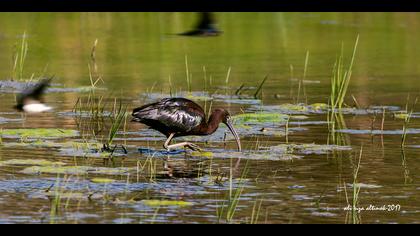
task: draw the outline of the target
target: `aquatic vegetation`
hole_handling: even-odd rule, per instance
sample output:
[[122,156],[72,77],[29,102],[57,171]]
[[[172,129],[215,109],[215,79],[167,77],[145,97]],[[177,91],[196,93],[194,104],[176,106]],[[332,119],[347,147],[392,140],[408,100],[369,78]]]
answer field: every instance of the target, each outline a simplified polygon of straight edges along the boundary
[[409,114],[404,112],[405,113],[396,113],[394,114],[394,118],[398,119],[407,120],[405,119],[409,118]]
[[404,148],[407,137],[408,131],[409,130],[408,126],[410,122],[412,115],[414,111],[414,107],[417,103],[418,101],[418,96],[415,100],[413,104],[410,112],[408,113],[408,107],[409,98],[408,96],[406,107],[406,111],[408,114],[405,116],[404,119],[403,131],[401,143],[401,147]]
[[229,192],[225,193],[225,198],[222,202],[221,206],[218,205],[216,209],[216,214],[218,218],[217,219],[220,224],[221,221],[223,217],[227,223],[231,223],[237,210],[237,207],[239,203],[242,194],[245,187],[244,182],[249,172],[249,165],[248,167],[249,162],[247,161],[241,173],[241,175],[239,179],[239,187],[235,189],[234,193],[232,188],[233,178],[233,169],[232,164],[231,162],[230,175],[230,187]]
[[369,115],[382,114],[384,110],[387,112],[392,112],[396,113],[402,112],[399,107],[395,106],[373,106],[366,108],[357,108],[351,107],[335,108],[334,112],[332,106],[324,103],[315,103],[307,105],[303,104],[289,104],[285,104],[275,105],[252,105],[246,110],[252,112],[260,112],[277,113],[293,115],[299,115],[322,114],[326,114],[330,113],[329,116],[334,113],[338,113],[345,115]]
[[60,150],[59,155],[69,157],[91,158],[108,159],[116,157],[121,157],[126,155],[125,151],[120,149],[116,148],[110,151],[106,150],[105,151],[102,147],[100,148],[89,148],[81,147],[83,148],[67,147],[61,147]]
[[[221,150],[213,150],[211,158],[214,159],[214,158],[229,159],[234,159],[239,158],[245,160],[258,160],[281,161],[288,161],[295,160],[303,158],[303,156],[297,155],[292,154],[292,153],[287,151],[267,152],[267,149],[263,148],[259,151],[251,151],[233,152],[229,152],[225,150],[219,149]],[[203,157],[199,155],[195,155],[195,153],[191,153],[192,156],[201,157]]]
[[55,162],[43,159],[9,159],[11,160],[1,161],[0,162],[0,166],[61,166],[66,165],[66,163],[60,162]]
[[11,76],[12,80],[22,80],[24,75],[23,74],[25,61],[27,56],[28,49],[28,45],[26,32],[24,32],[22,38],[22,40],[20,46],[15,49],[15,52],[13,56],[13,63],[12,74]]
[[124,109],[122,103],[120,100],[119,107],[119,108],[112,113],[114,115],[112,116],[111,117],[111,128],[110,128],[108,137],[105,142],[104,144],[106,147],[110,147],[108,146],[112,145],[113,141],[117,134],[120,128],[123,123],[127,118],[127,106],[124,107]]
[[49,140],[40,140],[42,139],[34,141],[14,142],[8,142],[3,145],[6,147],[12,147],[35,148],[52,148],[67,149],[80,150],[84,151],[88,153],[93,152],[99,152],[102,147],[102,146],[99,142],[91,141],[75,141],[57,142],[53,142]]
[[277,123],[286,122],[289,116],[284,114],[276,113],[245,113],[243,114],[235,115],[231,118],[233,118],[235,123],[240,124],[247,124],[272,122],[273,123]]
[[104,184],[116,182],[115,181],[114,179],[102,178],[93,178],[92,177],[91,182],[96,183],[100,183]]
[[260,84],[257,88],[254,94],[254,98],[256,99],[258,98],[263,86],[268,78],[268,75],[266,75]]
[[4,138],[21,138],[44,139],[53,139],[64,138],[75,137],[79,136],[79,132],[74,130],[69,129],[49,128],[34,128],[32,129],[4,129],[0,130],[0,136]]
[[128,168],[121,167],[113,168],[103,167],[81,166],[32,166],[22,170],[21,173],[28,174],[56,174],[79,175],[85,175],[89,174],[102,175],[126,175],[131,172],[136,172],[136,167]]
[[214,152],[202,151],[200,152],[194,151],[189,154],[192,156],[199,157],[203,157],[212,158],[214,154],[212,153]]
[[354,224],[358,224],[361,222],[360,213],[359,211],[358,213],[359,197],[360,191],[363,185],[359,183],[358,182],[358,175],[360,167],[361,160],[363,153],[363,146],[361,146],[358,160],[357,165],[354,165],[353,170],[353,182],[351,186],[352,186],[352,201],[350,205],[348,194],[347,193],[346,185],[344,182],[345,198],[346,196],[347,206],[351,206],[351,218],[348,218],[348,212],[346,215],[345,223],[350,222]]
[[341,109],[343,106],[345,97],[347,92],[351,77],[352,73],[352,69],[357,48],[359,39],[359,34],[356,39],[355,44],[353,48],[353,53],[349,64],[347,68],[348,69],[344,69],[343,52],[343,47],[342,47],[340,56],[337,59],[334,65],[331,80],[331,86],[330,103],[332,107],[334,113],[336,108]]
[[291,104],[285,103],[287,104],[273,105],[255,105],[251,106],[248,110],[250,111],[257,112],[263,112],[278,113],[292,115],[300,115],[305,114],[303,115],[314,114],[323,114],[327,112],[329,106],[326,104],[318,103],[310,105],[298,104]]
[[288,153],[292,154],[293,153],[306,155],[313,154],[319,154],[317,155],[332,153],[330,152],[337,151],[349,151],[353,149],[349,146],[327,145],[309,144],[280,144],[280,145],[263,148],[269,150],[271,154],[276,153]]
[[191,206],[194,204],[191,202],[184,201],[178,200],[142,200],[141,203],[143,203],[143,204],[151,207],[164,206],[177,206],[182,207]]

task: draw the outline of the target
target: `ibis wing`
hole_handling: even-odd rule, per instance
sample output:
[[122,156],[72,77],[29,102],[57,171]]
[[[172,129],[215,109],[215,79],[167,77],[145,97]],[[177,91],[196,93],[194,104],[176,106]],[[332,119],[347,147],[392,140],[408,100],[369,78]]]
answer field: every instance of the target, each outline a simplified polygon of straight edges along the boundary
[[182,132],[188,132],[202,123],[203,117],[200,111],[187,106],[188,105],[185,101],[181,100],[171,99],[164,99],[159,102],[148,105],[138,108],[133,111],[133,115],[138,121],[142,122],[147,123],[147,121],[157,121],[170,129],[175,130]]

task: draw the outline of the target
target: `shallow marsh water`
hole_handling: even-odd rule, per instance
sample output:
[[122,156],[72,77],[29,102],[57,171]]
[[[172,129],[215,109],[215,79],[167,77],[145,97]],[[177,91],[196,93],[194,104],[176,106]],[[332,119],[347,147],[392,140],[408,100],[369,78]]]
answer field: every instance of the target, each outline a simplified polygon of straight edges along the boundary
[[[222,216],[218,216],[229,196],[241,191],[232,223],[352,223],[351,212],[344,209],[352,200],[353,172],[357,164],[361,145],[363,150],[357,182],[360,189],[358,207],[400,205],[400,210],[363,210],[358,217],[362,223],[419,223],[420,207],[419,163],[420,141],[419,104],[413,107],[414,113],[408,125],[406,147],[401,150],[404,116],[398,115],[406,109],[408,94],[410,110],[416,96],[420,95],[419,66],[420,49],[418,45],[420,14],[412,13],[216,13],[219,25],[224,32],[220,37],[189,38],[172,35],[192,28],[196,15],[189,13],[0,13],[0,101],[0,223],[214,223],[226,221],[227,205]],[[229,133],[225,138],[225,125],[210,137],[189,137],[205,149],[204,153],[178,151],[169,154],[162,151],[163,136],[138,124],[128,122],[113,141],[126,146],[128,155],[117,149],[112,160],[100,152],[102,141],[90,136],[82,122],[89,120],[89,115],[74,114],[73,109],[78,97],[88,97],[90,49],[97,38],[96,58],[98,69],[105,82],[96,93],[120,99],[131,109],[159,98],[177,94],[190,97],[207,108],[224,107],[236,116],[235,123],[241,137],[244,151],[239,154]],[[25,63],[25,77],[55,74],[54,84],[46,95],[46,101],[56,109],[50,113],[24,116],[13,110],[16,86],[7,81],[11,75],[13,48],[21,39],[25,30],[30,48]],[[343,43],[348,59],[357,33],[360,40],[346,103],[351,107],[342,111],[343,117],[333,137],[328,128],[328,100],[332,67]],[[263,87],[262,97],[258,99],[251,97],[266,74],[269,78]],[[299,93],[297,82],[303,78],[306,51],[310,57],[304,84]],[[187,56],[192,93],[187,92],[185,60]],[[26,133],[15,129],[44,128]],[[238,97],[235,92],[242,84],[245,88]],[[355,108],[351,94],[356,98],[359,108]],[[243,117],[242,112],[261,115]],[[382,129],[382,112],[385,111],[384,129]],[[238,169],[231,170],[241,157]],[[101,134],[108,134],[109,123]]]

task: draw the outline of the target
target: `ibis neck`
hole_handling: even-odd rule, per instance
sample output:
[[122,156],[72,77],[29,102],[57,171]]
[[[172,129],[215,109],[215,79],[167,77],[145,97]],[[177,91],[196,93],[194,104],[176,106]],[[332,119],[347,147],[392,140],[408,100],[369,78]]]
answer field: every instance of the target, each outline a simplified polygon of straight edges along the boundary
[[219,114],[215,114],[213,113],[210,117],[207,123],[206,129],[205,133],[208,134],[212,134],[218,129],[220,122],[221,124],[222,118]]

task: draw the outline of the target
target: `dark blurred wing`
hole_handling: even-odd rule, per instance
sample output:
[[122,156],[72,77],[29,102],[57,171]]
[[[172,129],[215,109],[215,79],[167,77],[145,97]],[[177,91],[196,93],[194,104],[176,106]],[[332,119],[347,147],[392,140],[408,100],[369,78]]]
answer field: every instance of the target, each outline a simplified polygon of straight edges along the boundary
[[148,105],[135,109],[132,114],[136,120],[141,122],[149,120],[158,121],[170,129],[177,130],[183,132],[188,132],[194,128],[200,125],[204,118],[204,114],[199,106],[186,99],[174,98],[170,98],[168,99],[164,99],[159,102]]
[[195,27],[195,29],[205,30],[211,28],[214,23],[214,21],[212,13],[208,12],[201,12],[200,15],[200,19]]
[[51,78],[47,79],[44,79],[39,82],[35,85],[34,86],[30,86],[27,88],[19,95],[17,101],[19,106],[27,101],[33,100],[37,101],[41,101],[42,100],[42,96],[46,89],[49,85],[51,81]]
[[223,32],[217,29],[215,22],[213,13],[209,12],[201,12],[200,14],[200,18],[196,24],[193,30],[178,34],[178,35],[187,36],[214,36],[218,35]]

